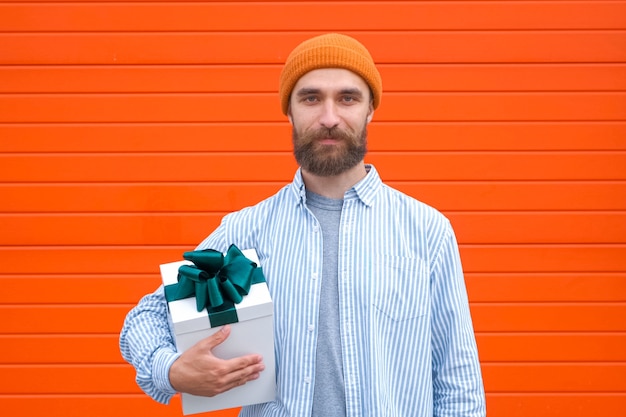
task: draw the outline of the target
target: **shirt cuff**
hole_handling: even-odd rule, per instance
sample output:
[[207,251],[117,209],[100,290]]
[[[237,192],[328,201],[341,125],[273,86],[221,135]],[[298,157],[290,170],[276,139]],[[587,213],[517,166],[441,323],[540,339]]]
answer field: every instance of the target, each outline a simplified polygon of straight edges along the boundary
[[153,367],[152,374],[155,387],[165,395],[173,396],[176,392],[172,386],[169,379],[169,374],[170,368],[175,360],[177,360],[181,353],[175,351],[170,348],[160,348],[155,354],[153,360]]

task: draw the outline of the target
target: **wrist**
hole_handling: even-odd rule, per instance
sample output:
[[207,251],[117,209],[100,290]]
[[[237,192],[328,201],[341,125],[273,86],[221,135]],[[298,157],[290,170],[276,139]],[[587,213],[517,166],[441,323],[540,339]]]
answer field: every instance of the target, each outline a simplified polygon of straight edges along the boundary
[[161,391],[170,395],[174,395],[177,392],[172,385],[170,379],[170,369],[173,363],[179,358],[181,354],[170,348],[161,348],[155,352],[153,359],[153,380],[156,387]]

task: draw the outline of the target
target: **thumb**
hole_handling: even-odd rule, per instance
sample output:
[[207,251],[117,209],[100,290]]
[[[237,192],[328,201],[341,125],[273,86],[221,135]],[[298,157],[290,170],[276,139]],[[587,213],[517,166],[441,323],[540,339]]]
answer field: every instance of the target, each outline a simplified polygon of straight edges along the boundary
[[205,339],[207,347],[211,350],[225,341],[229,337],[231,329],[230,325],[225,325],[213,334]]

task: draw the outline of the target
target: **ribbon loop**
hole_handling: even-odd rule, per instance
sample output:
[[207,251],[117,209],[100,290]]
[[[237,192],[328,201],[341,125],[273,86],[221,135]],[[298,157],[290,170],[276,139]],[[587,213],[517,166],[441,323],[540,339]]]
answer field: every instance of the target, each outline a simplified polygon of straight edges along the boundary
[[229,310],[242,301],[244,296],[248,295],[250,288],[252,284],[265,281],[263,274],[256,264],[247,258],[235,245],[231,245],[225,256],[220,252],[210,249],[201,250],[183,253],[184,259],[191,261],[194,265],[182,265],[178,271],[178,283],[166,286],[165,295],[168,302],[196,296],[196,311],[201,311],[206,307],[210,314],[212,310]]

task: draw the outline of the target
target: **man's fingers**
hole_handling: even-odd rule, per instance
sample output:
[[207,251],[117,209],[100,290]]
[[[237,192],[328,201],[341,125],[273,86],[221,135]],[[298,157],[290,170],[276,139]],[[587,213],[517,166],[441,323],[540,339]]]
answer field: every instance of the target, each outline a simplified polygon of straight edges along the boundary
[[265,366],[260,355],[250,355],[227,360],[227,367],[232,370],[227,377],[232,381],[242,381],[246,382],[250,380],[258,378],[259,374],[265,369]]
[[243,385],[249,381],[259,378],[260,374],[265,368],[261,355],[251,354],[230,359],[222,359],[213,355],[213,349],[229,337],[231,329],[227,324],[211,335],[200,341],[190,349],[182,353],[180,357],[171,365],[169,374],[171,386],[178,391],[210,397],[226,391],[235,387]]
[[222,327],[221,326],[220,330],[207,337],[205,340],[206,348],[211,350],[226,340],[230,334],[231,329],[229,325],[226,325]]
[[[237,371],[251,366],[260,365],[262,367],[257,367],[252,371],[256,372],[260,372],[265,368],[262,364],[262,359],[261,355],[252,354],[235,358],[225,361],[225,365],[227,372]],[[207,349],[211,351],[217,346],[225,341],[230,336],[231,328],[229,325],[225,325],[218,331],[209,336],[200,342],[198,343],[202,343],[202,350]]]
[[259,372],[264,369],[264,365],[262,362],[262,356],[255,354],[248,355],[239,357],[228,360],[226,365],[234,372],[236,372],[248,369],[251,372]]
[[246,369],[232,374],[231,373],[232,378],[229,384],[229,389],[244,385],[248,382],[258,379],[260,376],[260,372],[249,372],[249,368]]

